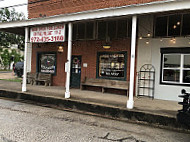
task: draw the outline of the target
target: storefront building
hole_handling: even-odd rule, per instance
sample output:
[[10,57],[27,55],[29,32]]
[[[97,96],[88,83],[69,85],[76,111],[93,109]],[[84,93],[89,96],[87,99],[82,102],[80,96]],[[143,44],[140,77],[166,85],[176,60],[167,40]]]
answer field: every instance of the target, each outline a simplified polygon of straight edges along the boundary
[[[182,88],[188,89],[190,80],[188,79],[189,73],[189,47],[190,19],[190,2],[186,0],[181,1],[173,0],[160,0],[128,1],[120,0],[116,2],[112,0],[105,1],[101,0],[97,1],[93,0],[87,1],[59,0],[55,1],[51,0],[43,1],[33,0],[29,0],[28,8],[29,12],[29,20],[24,21],[0,24],[0,30],[22,34],[25,28],[26,45],[27,49],[25,52],[26,62],[24,80],[26,76],[26,71],[46,73],[52,74],[53,78],[53,85],[62,86],[66,86],[65,98],[69,98],[70,94],[69,87],[80,88],[80,84],[85,78],[104,79],[123,81],[129,82],[129,99],[127,105],[128,108],[133,108],[133,95],[142,95],[167,100],[173,100],[178,101],[178,96]],[[139,78],[141,67],[146,64],[153,66],[154,70],[152,75],[145,75]],[[26,86],[23,85],[23,91],[26,91]],[[143,80],[143,87],[141,80]]]

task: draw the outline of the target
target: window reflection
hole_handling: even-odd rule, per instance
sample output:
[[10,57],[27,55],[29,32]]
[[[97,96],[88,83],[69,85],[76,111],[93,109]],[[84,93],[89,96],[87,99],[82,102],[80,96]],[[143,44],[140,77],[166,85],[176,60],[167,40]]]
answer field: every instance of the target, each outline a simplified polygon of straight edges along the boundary
[[164,81],[170,81],[175,82],[179,82],[180,70],[174,70],[168,69],[164,69],[163,80]]
[[164,55],[164,67],[180,67],[180,57],[181,59],[180,55]]

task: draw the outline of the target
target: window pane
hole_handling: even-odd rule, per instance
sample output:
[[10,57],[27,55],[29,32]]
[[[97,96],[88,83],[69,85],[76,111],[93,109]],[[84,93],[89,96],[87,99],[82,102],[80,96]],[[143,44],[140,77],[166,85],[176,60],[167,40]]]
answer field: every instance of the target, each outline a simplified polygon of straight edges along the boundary
[[169,17],[169,27],[168,31],[169,29],[168,34],[170,36],[175,36],[180,35],[181,20],[181,15],[172,15],[170,16]]
[[106,27],[106,22],[102,21],[100,22],[98,22],[98,39],[106,39],[106,29],[107,25]]
[[190,68],[190,55],[184,55],[184,68]]
[[106,77],[110,78],[108,77],[115,78],[124,78],[125,72],[125,54],[119,54],[109,53],[105,53],[99,56],[99,77]]
[[164,81],[170,81],[175,82],[179,82],[180,70],[165,69],[164,69],[163,80]]
[[85,39],[85,23],[82,23],[78,24],[78,35],[77,39]]
[[183,17],[183,21],[182,34],[185,35],[190,35],[190,14],[184,14]]
[[108,36],[111,38],[109,39],[114,39],[116,36],[116,21],[109,21],[108,24]]
[[122,38],[127,37],[127,20],[118,20],[118,25],[117,29],[118,27],[117,36],[118,38]]
[[93,39],[94,37],[94,22],[89,22],[87,23],[86,24],[86,38],[89,39]]
[[77,34],[77,24],[74,24],[73,27],[73,40],[76,40]]
[[180,62],[181,56],[179,55],[164,55],[164,67],[175,68],[176,67],[180,67]]
[[169,17],[166,16],[164,17],[157,17],[156,20],[155,35],[156,36],[167,36],[167,18]]
[[190,83],[190,70],[184,70],[183,73],[183,82],[186,83]]

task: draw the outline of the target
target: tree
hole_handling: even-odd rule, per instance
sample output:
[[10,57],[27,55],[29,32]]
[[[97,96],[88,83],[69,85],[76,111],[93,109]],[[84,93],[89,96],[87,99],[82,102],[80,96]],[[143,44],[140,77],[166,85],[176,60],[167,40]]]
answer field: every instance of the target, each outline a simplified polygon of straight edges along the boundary
[[[10,65],[12,61],[16,62],[20,61],[23,57],[16,52],[16,50],[10,50],[9,52],[8,48],[9,48],[14,44],[18,45],[18,47],[20,50],[24,50],[24,37],[22,36],[9,33],[4,32],[0,32],[0,62],[4,67],[5,68],[9,67],[10,69]],[[24,15],[23,13],[19,13],[14,10],[16,9],[12,9],[4,8],[5,9],[0,9],[0,22],[5,22],[16,21],[25,19]],[[2,49],[5,48],[5,50]]]
[[[19,49],[24,50],[24,37],[19,35],[12,34],[10,33],[0,32],[0,47],[4,47],[8,48],[13,44],[17,44],[19,48]],[[5,22],[16,21],[25,19],[25,17],[23,13],[19,13],[14,10],[16,9],[12,9],[4,8],[5,9],[0,9],[0,22]]]

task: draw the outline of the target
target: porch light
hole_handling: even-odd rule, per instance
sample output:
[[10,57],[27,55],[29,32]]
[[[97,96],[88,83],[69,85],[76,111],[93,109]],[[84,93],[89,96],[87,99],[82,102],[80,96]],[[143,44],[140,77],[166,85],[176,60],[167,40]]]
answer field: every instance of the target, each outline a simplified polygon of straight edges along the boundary
[[106,49],[110,49],[112,47],[109,45],[103,45],[103,48]]
[[176,29],[178,27],[175,25],[174,24],[173,29]]
[[58,48],[58,52],[61,53],[64,51],[63,48],[63,46],[59,46]]
[[103,48],[106,49],[110,49],[111,47],[110,43],[111,45],[111,43],[109,35],[107,38],[106,36],[106,41],[104,46],[103,44]]
[[147,39],[146,44],[149,44],[149,40],[148,41]]
[[179,20],[177,23],[178,27],[180,24]]
[[176,41],[175,37],[169,40],[174,43],[175,45]]

